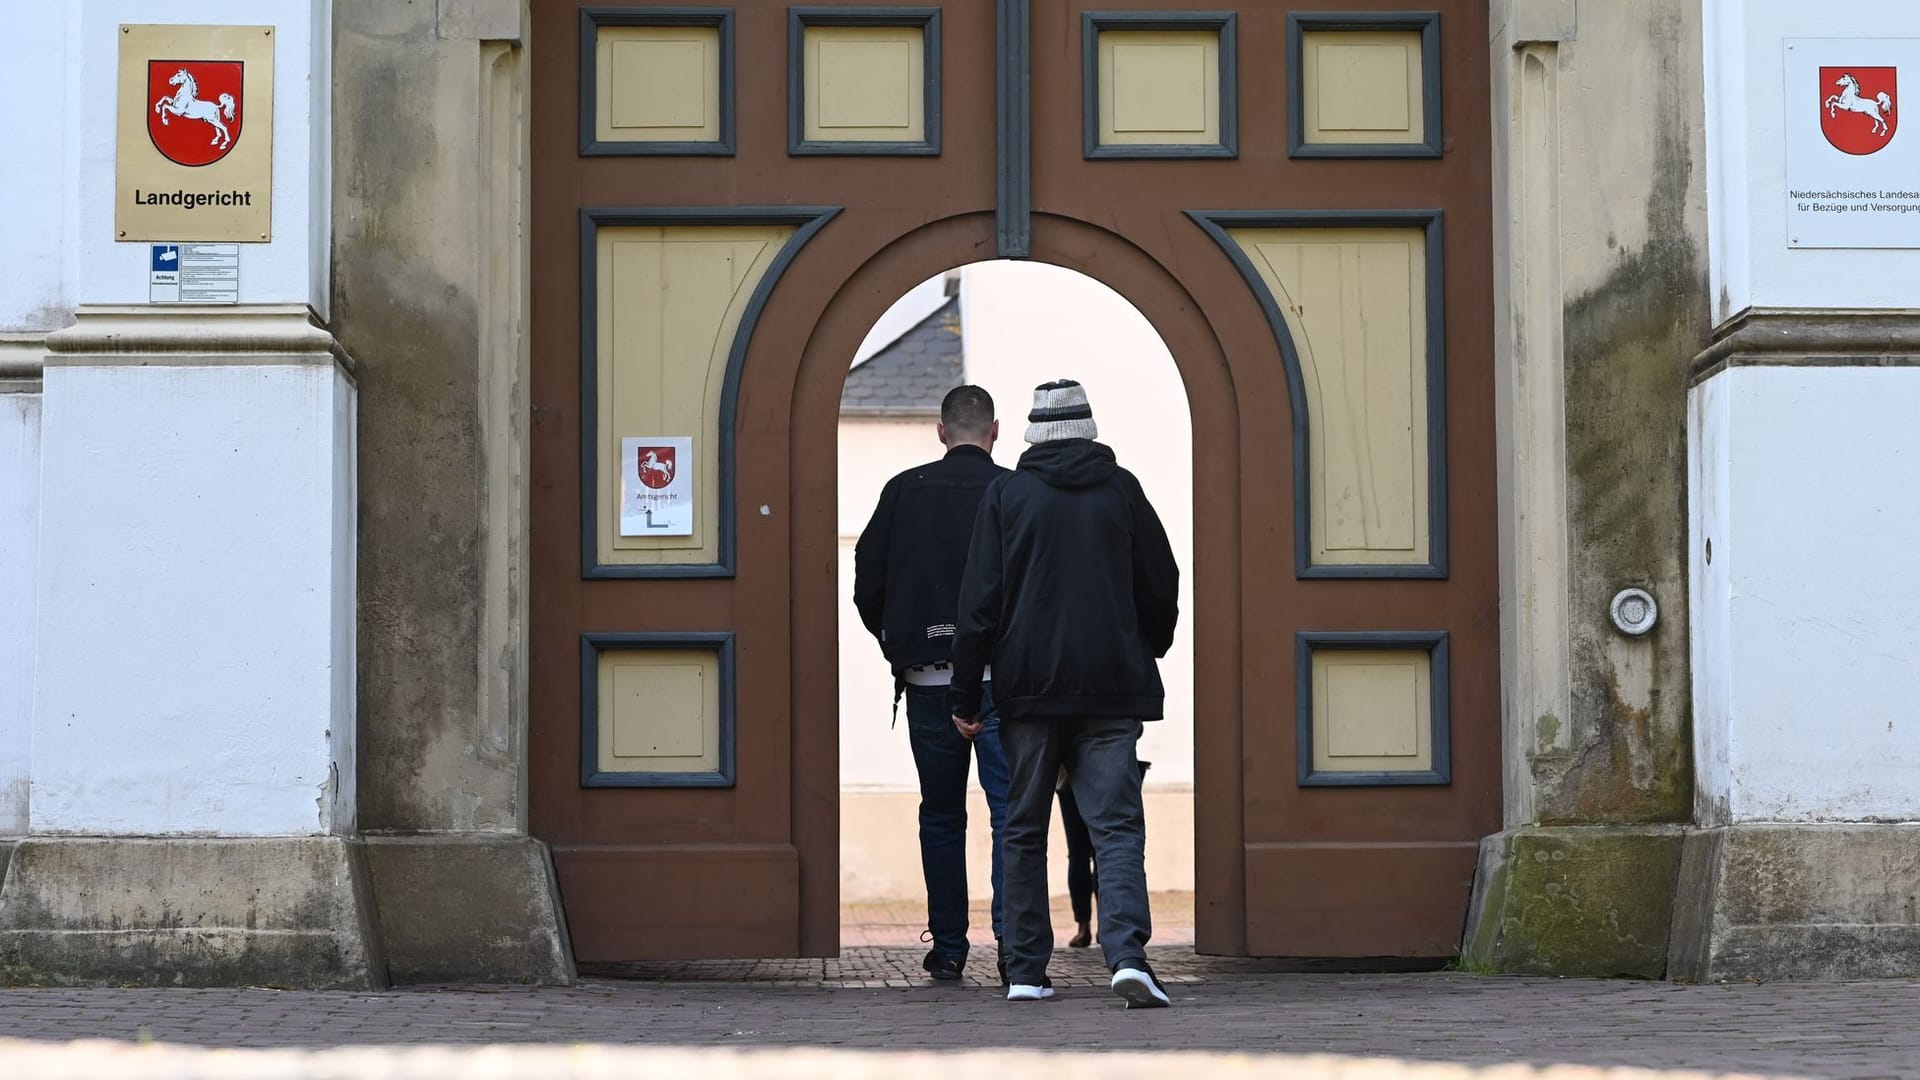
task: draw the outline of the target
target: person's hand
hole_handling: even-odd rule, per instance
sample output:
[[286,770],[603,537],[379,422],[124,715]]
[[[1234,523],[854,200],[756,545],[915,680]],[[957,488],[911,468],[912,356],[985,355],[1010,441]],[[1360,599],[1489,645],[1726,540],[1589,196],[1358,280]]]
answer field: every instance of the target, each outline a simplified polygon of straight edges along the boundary
[[955,715],[951,718],[957,730],[963,737],[971,741],[983,730],[983,724],[977,717],[968,718]]

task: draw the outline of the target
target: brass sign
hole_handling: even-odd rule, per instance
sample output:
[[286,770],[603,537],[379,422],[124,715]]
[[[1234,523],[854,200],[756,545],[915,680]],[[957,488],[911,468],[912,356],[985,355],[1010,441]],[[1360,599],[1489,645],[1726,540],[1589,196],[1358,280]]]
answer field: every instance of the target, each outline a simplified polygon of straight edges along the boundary
[[116,240],[268,242],[271,238],[271,211],[274,35],[272,26],[121,25],[120,30],[115,218]]

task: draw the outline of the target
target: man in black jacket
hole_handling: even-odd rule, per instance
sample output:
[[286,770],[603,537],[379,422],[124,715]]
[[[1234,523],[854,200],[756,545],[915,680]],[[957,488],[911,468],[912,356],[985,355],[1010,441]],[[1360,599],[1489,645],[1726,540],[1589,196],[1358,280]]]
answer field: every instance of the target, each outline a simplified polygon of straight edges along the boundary
[[1171,1004],[1144,958],[1152,927],[1144,871],[1145,824],[1135,747],[1145,721],[1163,717],[1164,692],[1155,661],[1170,649],[1177,619],[1178,572],[1165,531],[1138,482],[1101,443],[1084,390],[1077,382],[1059,381],[1038,386],[1025,438],[1031,445],[1014,472],[993,482],[981,501],[960,592],[952,677],[953,723],[965,735],[983,731],[983,677],[990,659],[1001,717],[1000,740],[1010,772],[1008,817],[1002,843],[1005,862],[1005,952],[1009,1000],[1038,1000],[1053,995],[1045,970],[1054,948],[1046,881],[1046,846],[1055,777],[1062,766],[1094,843],[1099,900],[1099,941],[1112,974],[1111,987],[1134,1008]]
[[979,722],[969,743],[950,722],[948,687],[958,590],[974,519],[984,489],[1007,470],[994,464],[989,453],[999,434],[992,398],[978,386],[961,386],[945,395],[937,434],[948,450],[942,459],[905,471],[889,481],[856,547],[854,599],[865,625],[875,635],[896,676],[896,698],[904,685],[911,745],[920,783],[919,834],[932,947],[922,964],[935,979],[959,980],[967,957],[966,790],[971,758],[977,758],[992,829],[992,923],[996,941],[1002,936],[1002,862],[1000,842],[1006,812],[1007,770],[998,739],[998,720],[980,670],[975,675]]

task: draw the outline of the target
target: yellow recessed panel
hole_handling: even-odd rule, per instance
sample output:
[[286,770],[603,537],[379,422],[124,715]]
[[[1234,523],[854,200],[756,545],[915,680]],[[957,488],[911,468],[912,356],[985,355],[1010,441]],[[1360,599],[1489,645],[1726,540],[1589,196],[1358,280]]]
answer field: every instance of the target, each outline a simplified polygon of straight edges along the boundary
[[1099,144],[1104,145],[1216,145],[1222,141],[1220,110],[1220,43],[1216,30],[1184,31],[1104,30],[1099,32]]
[[711,142],[720,139],[720,31],[714,27],[606,27],[599,30],[596,47],[596,138],[602,141],[648,141]]
[[711,772],[720,769],[719,655],[708,651],[634,650],[605,652],[600,655],[598,687],[599,772]]
[[1424,650],[1319,649],[1313,652],[1313,768],[1319,772],[1422,772],[1432,769],[1431,655]]
[[1311,565],[1425,565],[1430,559],[1427,327],[1424,232],[1423,228],[1235,229],[1231,236],[1253,262],[1282,311],[1300,364],[1309,417],[1310,557]]
[[849,142],[917,142],[925,140],[925,34],[921,27],[807,27],[804,39],[804,134],[808,141]]
[[1421,144],[1425,139],[1422,57],[1422,35],[1416,31],[1311,31],[1302,35],[1302,141],[1307,144]]
[[[729,355],[750,298],[794,228],[689,225],[664,227],[605,227],[597,232],[598,561],[610,565],[704,564],[718,562],[720,401]],[[692,438],[695,525],[688,536],[620,536],[620,439],[643,436]]]

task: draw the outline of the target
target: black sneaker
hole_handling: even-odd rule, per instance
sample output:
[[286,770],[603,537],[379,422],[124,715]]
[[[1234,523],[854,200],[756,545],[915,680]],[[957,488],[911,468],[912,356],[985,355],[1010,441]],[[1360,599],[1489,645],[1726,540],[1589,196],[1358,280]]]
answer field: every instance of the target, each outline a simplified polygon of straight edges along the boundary
[[1110,984],[1111,990],[1126,1000],[1126,1008],[1162,1008],[1170,1006],[1171,1000],[1145,960],[1126,960],[1113,973]]
[[955,957],[943,954],[936,950],[930,950],[923,960],[923,968],[937,981],[956,981],[962,979],[964,967],[964,957]]

